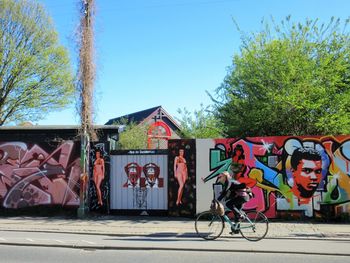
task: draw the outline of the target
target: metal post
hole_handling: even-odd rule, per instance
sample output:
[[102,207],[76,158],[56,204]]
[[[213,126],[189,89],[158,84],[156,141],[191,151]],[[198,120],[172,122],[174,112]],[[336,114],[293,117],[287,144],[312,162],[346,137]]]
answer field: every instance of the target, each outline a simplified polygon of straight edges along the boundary
[[78,217],[81,218],[87,217],[86,216],[89,210],[89,204],[88,206],[89,200],[88,196],[89,184],[89,154],[90,146],[89,137],[86,131],[81,136],[81,175],[80,179],[81,181],[80,186],[81,184],[80,191],[80,205],[78,209]]
[[93,91],[95,76],[94,53],[94,48],[93,43],[94,39],[93,28],[93,20],[94,0],[81,0],[82,5],[81,14],[80,51],[80,63],[79,67],[80,71],[79,81],[81,100],[81,173],[80,202],[80,206],[78,210],[78,217],[85,217],[89,209],[88,201],[89,177],[89,163],[90,139],[95,140],[96,135],[93,129],[92,117]]

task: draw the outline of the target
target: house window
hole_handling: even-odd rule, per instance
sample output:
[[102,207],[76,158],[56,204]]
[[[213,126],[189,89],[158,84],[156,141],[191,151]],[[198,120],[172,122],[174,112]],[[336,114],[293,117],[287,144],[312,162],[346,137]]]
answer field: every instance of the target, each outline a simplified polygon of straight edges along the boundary
[[166,149],[167,147],[167,142],[171,136],[171,130],[164,122],[158,121],[151,125],[148,131],[148,148],[151,149]]

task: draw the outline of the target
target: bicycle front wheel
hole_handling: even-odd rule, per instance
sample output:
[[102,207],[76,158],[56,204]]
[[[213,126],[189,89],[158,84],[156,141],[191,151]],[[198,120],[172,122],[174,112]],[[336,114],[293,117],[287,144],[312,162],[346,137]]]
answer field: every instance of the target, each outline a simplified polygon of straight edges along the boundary
[[201,213],[197,216],[195,223],[195,229],[198,235],[199,236],[207,240],[213,240],[217,238],[222,234],[224,227],[224,223],[223,219],[219,215],[215,214],[210,211],[206,211]]
[[266,216],[261,212],[253,211],[251,211],[246,213],[246,217],[241,220],[240,225],[240,231],[242,236],[246,239],[250,241],[258,241],[264,238],[266,235],[268,231],[268,220]]

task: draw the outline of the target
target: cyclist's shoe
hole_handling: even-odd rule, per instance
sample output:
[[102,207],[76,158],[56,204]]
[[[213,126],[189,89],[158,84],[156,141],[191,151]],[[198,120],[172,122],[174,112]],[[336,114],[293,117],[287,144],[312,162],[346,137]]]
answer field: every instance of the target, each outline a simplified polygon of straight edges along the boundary
[[236,234],[238,234],[240,232],[239,229],[234,229],[232,226],[231,228],[231,232],[230,233],[231,235]]

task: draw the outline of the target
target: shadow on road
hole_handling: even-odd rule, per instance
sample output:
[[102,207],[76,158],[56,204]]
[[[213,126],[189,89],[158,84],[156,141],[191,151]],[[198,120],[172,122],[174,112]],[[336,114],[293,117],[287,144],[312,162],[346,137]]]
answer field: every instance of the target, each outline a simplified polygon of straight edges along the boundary
[[181,234],[173,232],[161,232],[159,233],[154,233],[146,235],[142,235],[136,236],[137,235],[132,236],[128,236],[118,237],[114,236],[110,238],[103,240],[113,240],[134,241],[153,241],[157,242],[162,241],[168,241],[166,242],[173,241],[182,241],[180,242],[187,241],[196,241],[200,240],[201,241],[205,241],[197,236],[197,234],[193,233],[181,233]]

